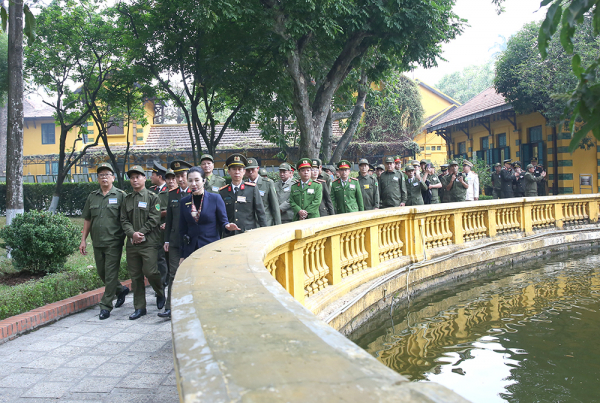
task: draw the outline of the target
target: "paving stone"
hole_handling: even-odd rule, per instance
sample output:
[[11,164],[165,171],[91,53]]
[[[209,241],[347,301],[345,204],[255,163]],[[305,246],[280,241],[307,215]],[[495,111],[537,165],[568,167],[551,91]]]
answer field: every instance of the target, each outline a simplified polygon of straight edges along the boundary
[[90,349],[86,347],[68,345],[64,345],[49,352],[48,356],[70,357],[84,354]]
[[70,346],[92,347],[96,346],[98,344],[103,341],[103,338],[99,336],[97,337],[93,337],[89,336],[86,334],[85,336],[78,338],[66,344]]
[[11,388],[27,388],[44,378],[44,374],[29,374],[15,373],[5,377],[0,380],[0,384],[4,387]]
[[22,365],[23,368],[28,368],[49,369],[53,369],[57,368],[63,364],[68,358],[60,357],[45,356]]
[[65,367],[71,367],[82,368],[97,367],[107,361],[111,357],[101,356],[88,355],[82,356],[75,357],[71,359],[64,364]]
[[134,373],[138,372],[147,373],[166,374],[170,373],[173,369],[173,360],[166,358],[160,358],[154,357],[145,361],[140,365],[133,370]]
[[69,342],[81,336],[81,334],[80,333],[64,331],[60,331],[56,333],[46,336],[45,340],[51,342],[58,342],[60,341],[65,342]]
[[88,392],[107,393],[111,391],[115,386],[115,385],[121,381],[121,378],[117,377],[112,378],[106,377],[87,377],[75,386],[70,388],[70,392]]
[[161,383],[167,376],[164,374],[158,374],[136,373],[131,373],[120,382],[117,386],[121,388],[148,389],[152,389],[158,387]]
[[178,403],[179,401],[177,387],[169,386],[160,386],[151,401],[157,403]]
[[122,363],[127,364],[136,363],[140,363],[148,359],[151,355],[150,353],[140,352],[131,352],[127,350],[122,353],[110,358],[110,363]]
[[109,338],[108,340],[112,342],[124,342],[129,343],[134,342],[140,339],[144,336],[144,333],[129,333],[121,332]]
[[90,349],[88,355],[93,355],[112,356],[120,354],[124,351],[131,346],[131,343],[107,342],[102,342],[97,344],[94,348]]
[[174,370],[172,370],[162,383],[161,385],[166,386],[177,386],[176,375]]
[[66,382],[40,382],[35,385],[22,395],[24,397],[30,397],[53,398],[59,398],[63,396],[73,384]]
[[108,393],[82,392],[76,392],[68,391],[59,401],[60,403],[73,401],[89,403],[96,402],[108,402],[112,403],[114,402],[118,402],[118,400],[109,398],[112,396]]
[[[0,377],[9,375],[10,374],[14,372],[21,367],[21,364],[6,361],[2,358],[0,361],[2,363],[0,366]],[[1,382],[0,385],[1,387]]]
[[40,342],[33,343],[23,349],[23,350],[28,351],[32,351],[47,352],[51,350],[55,349],[65,344],[62,342],[40,341]]
[[110,362],[106,362],[96,369],[89,374],[92,376],[121,377],[125,377],[131,370],[137,366],[134,364],[116,363]]
[[145,340],[164,341],[171,341],[172,339],[172,334],[169,330],[169,332],[159,331],[155,331],[146,335],[141,339]]
[[139,341],[133,344],[127,351],[136,352],[146,352],[151,353],[159,351],[160,349],[164,347],[165,342],[161,341]]
[[74,381],[84,377],[93,369],[89,368],[76,368],[60,367],[54,370],[46,371],[46,381],[49,381],[61,379],[68,379]]
[[130,389],[126,389],[124,393],[117,393],[113,392],[109,398],[107,398],[106,402],[133,403],[147,403],[152,401],[154,394],[149,393],[139,394],[132,394]]
[[33,361],[42,356],[46,354],[33,351],[24,351],[20,350],[6,357],[3,361],[14,363],[27,363]]

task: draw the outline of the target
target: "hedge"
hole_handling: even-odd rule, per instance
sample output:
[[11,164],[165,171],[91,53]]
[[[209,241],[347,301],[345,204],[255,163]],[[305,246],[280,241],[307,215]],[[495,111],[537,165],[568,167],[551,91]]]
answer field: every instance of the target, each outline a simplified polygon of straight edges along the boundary
[[[70,216],[81,215],[83,209],[88,195],[93,191],[99,189],[99,183],[75,183],[65,182],[62,187],[61,195],[59,200],[58,211]],[[25,211],[36,210],[48,210],[51,203],[55,187],[55,183],[38,183],[34,184],[23,184],[24,190],[24,207]],[[6,184],[0,183],[0,214],[4,215],[6,210]],[[133,189],[127,180],[123,190],[130,193]],[[145,187],[151,187],[151,182],[147,179]]]
[[[13,316],[65,299],[102,287],[104,285],[98,276],[95,268],[83,267],[85,268],[75,268],[71,270],[47,275],[38,280],[31,280],[25,283],[0,289],[0,320]],[[122,259],[119,274],[119,279],[124,280],[129,278],[125,261]]]

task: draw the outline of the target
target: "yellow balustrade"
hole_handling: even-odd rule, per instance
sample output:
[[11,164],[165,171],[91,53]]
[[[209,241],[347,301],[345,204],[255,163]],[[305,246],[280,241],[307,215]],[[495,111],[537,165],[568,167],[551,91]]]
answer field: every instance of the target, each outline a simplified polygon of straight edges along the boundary
[[[458,203],[383,210],[361,213],[374,216],[371,220],[343,223],[320,232],[298,231],[295,239],[267,253],[264,263],[268,271],[297,299],[302,302],[330,286],[356,275],[368,268],[372,268],[395,259],[407,257],[416,262],[423,259],[423,247],[428,250],[469,242],[484,238],[519,232],[526,233],[547,228],[562,228],[564,224],[573,224],[597,221],[600,204],[596,195],[574,195],[570,196],[530,198]],[[384,217],[380,217],[384,211],[388,212]],[[302,281],[302,293],[298,286]],[[397,214],[388,214],[397,210]]]

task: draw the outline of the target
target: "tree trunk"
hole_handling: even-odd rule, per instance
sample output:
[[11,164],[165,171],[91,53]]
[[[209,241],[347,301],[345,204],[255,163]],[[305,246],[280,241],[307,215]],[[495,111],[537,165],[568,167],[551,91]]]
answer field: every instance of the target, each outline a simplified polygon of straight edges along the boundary
[[10,0],[9,5],[8,54],[8,96],[7,129],[7,165],[6,174],[7,178],[6,199],[6,225],[10,224],[15,216],[24,212],[23,189],[23,72],[23,0]]
[[322,148],[321,157],[323,164],[328,164],[331,158],[332,154],[332,130],[333,132],[332,123],[333,123],[332,116],[332,112],[330,108],[323,130],[322,139]]
[[332,156],[331,161],[334,164],[340,161],[343,155],[355,133],[365,108],[364,107],[368,89],[367,76],[364,70],[361,74],[361,78],[359,84],[357,100],[355,105],[353,111],[350,123],[339,142]]
[[0,107],[0,172],[2,175],[6,175],[6,167],[7,145],[7,105],[5,104]]

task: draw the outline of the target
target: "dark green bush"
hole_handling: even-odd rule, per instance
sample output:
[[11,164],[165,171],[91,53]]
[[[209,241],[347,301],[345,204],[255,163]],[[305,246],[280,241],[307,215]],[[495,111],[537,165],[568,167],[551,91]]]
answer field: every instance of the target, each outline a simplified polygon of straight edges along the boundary
[[48,273],[56,272],[63,268],[68,256],[77,250],[81,238],[80,230],[65,216],[61,214],[54,214],[47,212],[30,211],[15,217],[10,225],[0,229],[0,237],[4,242],[2,246],[10,249],[15,269],[35,273],[43,272]]

